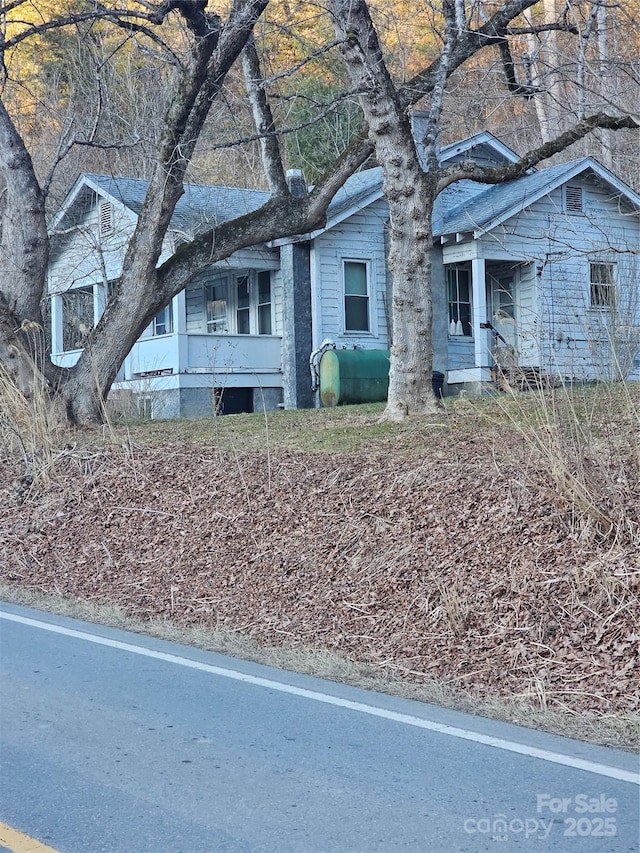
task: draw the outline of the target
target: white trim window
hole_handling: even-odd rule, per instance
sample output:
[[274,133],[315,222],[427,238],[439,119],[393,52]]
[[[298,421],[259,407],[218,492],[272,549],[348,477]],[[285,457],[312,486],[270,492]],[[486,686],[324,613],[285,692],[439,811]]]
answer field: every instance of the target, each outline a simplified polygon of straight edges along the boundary
[[84,348],[84,340],[94,325],[94,301],[93,286],[88,286],[66,291],[61,295],[62,310],[63,351],[78,350]]
[[273,326],[272,319],[272,304],[271,275],[270,271],[266,270],[258,272],[257,279],[257,314],[258,334],[263,335],[271,335]]
[[448,266],[446,272],[447,278],[449,313],[449,337],[473,337],[472,320],[472,301],[471,271],[468,266],[454,266]]
[[250,276],[247,274],[236,276],[235,283],[236,311],[236,330],[237,334],[251,334],[251,295]]
[[173,320],[172,303],[170,303],[156,315],[152,323],[152,336],[158,336],[170,334],[173,332]]
[[615,288],[614,263],[598,262],[590,262],[590,307],[597,309],[611,309],[615,307]]
[[222,275],[204,285],[204,308],[206,329],[207,333],[249,335],[273,335],[271,274],[270,270],[252,271]]
[[228,331],[228,282],[226,278],[205,285],[205,299],[206,329],[207,333],[224,333]]
[[360,260],[343,259],[344,310],[344,326],[345,332],[371,332],[370,314],[369,276],[369,262]]

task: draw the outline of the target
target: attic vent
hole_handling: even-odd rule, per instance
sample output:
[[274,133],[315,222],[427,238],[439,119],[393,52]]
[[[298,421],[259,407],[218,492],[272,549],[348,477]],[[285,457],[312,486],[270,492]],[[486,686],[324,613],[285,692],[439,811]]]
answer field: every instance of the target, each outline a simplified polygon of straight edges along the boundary
[[567,212],[583,212],[583,193],[581,187],[577,187],[567,186],[565,189],[565,208]]
[[113,227],[113,206],[111,202],[107,201],[102,201],[99,206],[99,232],[101,237],[107,236],[112,233]]

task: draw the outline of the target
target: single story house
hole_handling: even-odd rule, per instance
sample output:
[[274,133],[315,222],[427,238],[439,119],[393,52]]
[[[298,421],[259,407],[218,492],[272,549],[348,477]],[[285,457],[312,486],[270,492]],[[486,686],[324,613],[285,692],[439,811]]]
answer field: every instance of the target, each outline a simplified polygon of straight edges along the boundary
[[[434,369],[444,374],[446,391],[483,388],[497,362],[527,372],[574,381],[621,377],[640,379],[640,196],[594,159],[588,157],[532,171],[515,181],[490,186],[464,180],[449,187],[438,198],[433,220]],[[219,407],[228,412],[314,406],[319,400],[311,385],[309,358],[327,340],[338,348],[389,349],[391,285],[387,264],[389,210],[383,195],[381,169],[372,167],[350,177],[331,203],[325,228],[244,250],[202,272],[160,312],[128,355],[114,385],[113,393],[128,394],[152,417],[203,416]],[[102,313],[120,266],[148,185],[142,180],[83,173],[51,223],[52,249],[48,273],[54,361],[69,366],[79,357],[86,331]],[[198,231],[261,206],[268,196],[264,192],[216,186],[189,186],[176,207],[161,261]],[[442,163],[473,159],[483,165],[514,163],[518,155],[486,131],[441,149]]]

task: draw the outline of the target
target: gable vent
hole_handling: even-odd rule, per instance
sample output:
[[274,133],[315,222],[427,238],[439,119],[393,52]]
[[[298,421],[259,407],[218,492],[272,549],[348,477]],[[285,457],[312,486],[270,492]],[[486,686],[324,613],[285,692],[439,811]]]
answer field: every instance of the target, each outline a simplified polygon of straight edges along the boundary
[[583,212],[583,192],[581,187],[577,187],[567,186],[565,190],[565,208],[567,212]]
[[113,206],[111,202],[107,201],[102,201],[99,206],[99,232],[101,237],[108,236],[113,231]]

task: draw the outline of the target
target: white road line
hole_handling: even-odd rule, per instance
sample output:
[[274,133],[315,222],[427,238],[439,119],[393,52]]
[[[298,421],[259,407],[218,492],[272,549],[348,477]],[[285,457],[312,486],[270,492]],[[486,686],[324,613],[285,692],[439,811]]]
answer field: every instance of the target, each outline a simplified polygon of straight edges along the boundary
[[560,753],[539,748],[457,727],[447,725],[363,703],[353,701],[321,692],[298,687],[282,682],[243,673],[236,670],[215,666],[180,656],[166,653],[145,647],[101,637],[96,635],[1,611],[0,618],[96,644],[159,660],[226,678],[370,715],[458,738],[585,771],[621,781],[640,785],[640,774],[611,766]]

